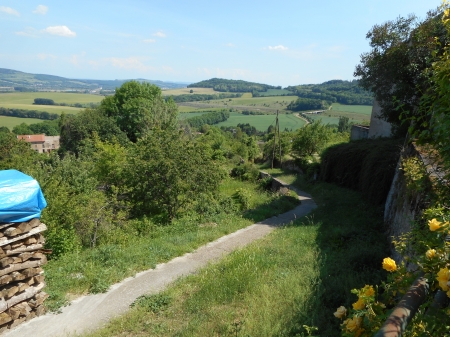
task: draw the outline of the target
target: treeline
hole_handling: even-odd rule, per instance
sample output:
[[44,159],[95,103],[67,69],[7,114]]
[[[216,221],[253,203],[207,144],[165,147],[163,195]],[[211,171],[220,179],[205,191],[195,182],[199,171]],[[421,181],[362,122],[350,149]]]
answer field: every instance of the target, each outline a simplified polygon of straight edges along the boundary
[[215,111],[203,114],[204,115],[198,116],[197,116],[187,119],[187,121],[191,127],[198,128],[206,124],[211,125],[217,124],[221,122],[226,121],[230,116],[229,112],[225,110],[220,110],[222,111]]
[[169,96],[177,103],[185,102],[204,101],[221,99],[230,98],[238,98],[242,96],[242,94],[220,93],[218,94],[210,94],[212,95],[204,94],[186,94],[173,96]]
[[281,86],[274,86],[240,80],[231,80],[216,78],[211,79],[188,85],[187,88],[212,88],[217,91],[224,92],[254,92],[264,92],[270,89],[281,89]]
[[0,107],[0,115],[5,116],[24,118],[34,118],[46,120],[55,120],[59,118],[59,115],[55,113],[50,113],[45,111],[29,110],[22,109],[6,108]]
[[329,104],[336,103],[351,105],[373,105],[373,94],[359,86],[358,80],[349,81],[337,80],[331,80],[321,84],[313,85],[312,84],[306,85],[290,86],[286,88],[301,98],[305,98],[321,100],[325,101]]
[[299,98],[295,101],[292,101],[287,107],[288,110],[295,111],[316,110],[322,110],[327,109],[329,105],[327,101],[323,100],[307,98]]
[[81,104],[83,103],[70,103],[72,104],[66,103],[55,103],[53,99],[41,98],[35,98],[33,104],[36,105],[42,105],[63,106],[67,106],[81,108],[94,108],[98,107],[101,103],[95,103],[93,102],[87,103]]
[[38,123],[29,124],[23,123],[15,126],[12,130],[13,133],[17,135],[25,135],[40,134],[44,134],[47,136],[55,136],[59,135],[59,120],[48,120]]

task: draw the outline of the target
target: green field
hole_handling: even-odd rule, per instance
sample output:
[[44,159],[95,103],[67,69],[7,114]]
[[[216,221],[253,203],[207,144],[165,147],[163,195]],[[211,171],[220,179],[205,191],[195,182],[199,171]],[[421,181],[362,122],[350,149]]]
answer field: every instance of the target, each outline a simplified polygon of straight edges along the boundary
[[8,127],[11,131],[16,125],[18,125],[22,123],[30,124],[39,123],[43,121],[42,119],[28,118],[23,118],[4,116],[0,116],[0,126],[4,126]]
[[180,89],[174,89],[162,90],[162,95],[167,96],[173,95],[173,96],[185,94],[189,94],[191,89],[192,91],[193,89],[193,93],[198,94],[206,94],[210,95],[215,94],[219,94],[223,92],[220,92],[213,90],[215,89],[209,88],[182,88]]
[[315,120],[321,120],[325,124],[334,124],[338,125],[339,121],[339,117],[348,117],[350,122],[357,124],[370,121],[370,117],[372,109],[372,106],[356,105],[344,105],[336,103],[332,104],[332,109],[328,110],[321,114],[313,115],[309,116]]
[[[275,121],[276,117],[274,114],[268,115],[243,115],[239,113],[235,112],[230,112],[230,118],[226,121],[215,125],[219,127],[223,126],[227,127],[232,126],[237,126],[237,124],[244,124],[248,123],[253,126],[259,131],[266,131],[270,125],[275,125]],[[285,128],[295,130],[300,128],[304,126],[305,122],[301,119],[297,117],[292,114],[280,114],[279,117],[280,129],[282,132]]]
[[35,98],[46,98],[54,100],[56,104],[63,103],[71,104],[78,103],[82,104],[99,103],[105,96],[87,94],[54,92],[26,92],[22,93],[0,93],[0,107],[30,110],[46,111],[50,113],[63,113],[75,114],[84,108],[79,108],[63,106],[39,105],[34,105],[33,103]]

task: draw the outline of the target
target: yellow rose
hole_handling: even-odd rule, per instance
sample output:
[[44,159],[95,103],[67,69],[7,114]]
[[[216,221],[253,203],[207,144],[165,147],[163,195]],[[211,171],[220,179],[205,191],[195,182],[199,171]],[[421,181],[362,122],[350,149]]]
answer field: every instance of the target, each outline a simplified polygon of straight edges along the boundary
[[373,286],[366,285],[363,289],[364,295],[368,297],[373,296],[375,292],[373,288]]
[[352,304],[354,310],[361,310],[365,308],[365,304],[363,300],[360,298],[359,297],[358,301]]
[[426,256],[429,260],[430,259],[434,258],[436,254],[436,250],[434,249],[430,249],[426,252]]
[[362,318],[360,317],[354,317],[350,319],[346,319],[348,320],[344,321],[344,324],[346,324],[346,328],[348,332],[356,332],[358,331],[360,327],[362,322]]
[[347,311],[345,307],[343,306],[339,306],[341,307],[337,308],[336,312],[334,314],[335,317],[341,319],[346,316]]
[[393,272],[397,270],[396,262],[392,259],[388,257],[386,258],[384,258],[382,264],[383,269],[387,270],[385,271]]
[[428,221],[428,226],[429,224],[430,231],[435,231],[439,229],[440,229],[441,225],[441,222],[440,222],[434,218],[433,219]]
[[436,278],[439,282],[439,286],[441,287],[443,291],[448,291],[449,289],[448,283],[450,278],[450,273],[448,269],[449,268],[443,268],[437,273],[438,277]]

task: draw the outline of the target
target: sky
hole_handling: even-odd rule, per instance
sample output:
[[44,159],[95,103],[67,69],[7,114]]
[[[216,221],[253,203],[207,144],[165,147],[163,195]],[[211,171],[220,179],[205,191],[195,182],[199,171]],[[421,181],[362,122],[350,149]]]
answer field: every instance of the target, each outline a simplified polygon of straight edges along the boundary
[[359,62],[361,54],[371,49],[365,35],[375,25],[413,13],[423,19],[428,11],[440,5],[441,0],[287,0],[283,1],[251,0],[208,1],[204,0],[121,0],[78,0],[0,1],[0,67],[32,73],[47,74],[80,79],[144,79],[191,83],[215,77],[250,81],[283,86],[324,82],[333,79],[352,80],[355,67]]

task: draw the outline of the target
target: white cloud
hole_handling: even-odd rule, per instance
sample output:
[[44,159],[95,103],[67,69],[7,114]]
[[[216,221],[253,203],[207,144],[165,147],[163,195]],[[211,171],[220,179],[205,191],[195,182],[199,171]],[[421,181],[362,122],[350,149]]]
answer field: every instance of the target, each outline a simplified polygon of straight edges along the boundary
[[86,52],[81,52],[80,54],[76,54],[71,56],[69,60],[69,62],[76,66],[80,66],[80,62],[82,62],[84,57],[86,54]]
[[45,15],[47,13],[48,9],[48,7],[44,5],[38,5],[36,9],[32,12],[35,14]]
[[279,50],[283,51],[288,50],[288,48],[282,45],[278,45],[276,46],[269,46],[268,49],[271,50]]
[[232,48],[236,47],[237,46],[232,43],[228,43],[227,45],[226,43],[226,46]]
[[162,32],[159,31],[159,32],[154,33],[153,36],[159,37],[161,38],[165,38],[166,36],[166,34]]
[[9,7],[1,6],[0,7],[0,12],[3,12],[10,15],[20,16],[20,13],[17,11]]
[[53,35],[61,36],[66,37],[75,37],[76,35],[76,33],[72,31],[66,26],[50,26],[43,30],[43,32]]
[[26,27],[24,31],[20,31],[15,33],[17,35],[22,36],[33,37],[37,37],[39,33],[35,28],[31,27]]
[[144,39],[143,42],[146,43],[154,43],[157,41],[154,39]]
[[45,60],[49,59],[54,60],[58,57],[56,56],[51,54],[39,53],[41,54],[37,54],[37,58],[41,60]]

